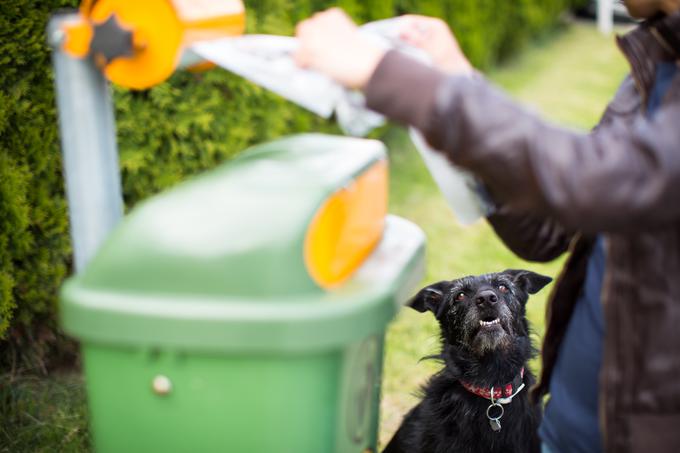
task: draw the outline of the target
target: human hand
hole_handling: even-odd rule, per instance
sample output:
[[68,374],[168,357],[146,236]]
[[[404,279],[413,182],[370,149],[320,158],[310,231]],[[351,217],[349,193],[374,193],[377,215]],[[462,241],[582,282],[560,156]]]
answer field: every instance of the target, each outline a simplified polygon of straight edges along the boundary
[[457,41],[446,23],[442,19],[417,15],[404,15],[402,21],[402,28],[399,36],[407,43],[422,50],[431,58],[434,65],[442,71],[452,75],[461,74],[468,75],[473,72],[473,68],[461,50]]
[[297,63],[302,67],[313,69],[325,74],[348,88],[362,89],[366,85],[385,52],[368,38],[360,33],[357,26],[345,12],[338,8],[331,8],[299,23],[296,28],[296,35],[299,41],[299,47],[294,56]]

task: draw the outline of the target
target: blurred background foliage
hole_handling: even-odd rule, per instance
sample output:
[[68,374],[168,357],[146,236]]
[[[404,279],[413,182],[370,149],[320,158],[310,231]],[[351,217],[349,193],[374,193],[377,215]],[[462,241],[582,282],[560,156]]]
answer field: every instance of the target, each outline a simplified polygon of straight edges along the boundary
[[[64,196],[51,66],[44,31],[50,13],[64,7],[75,7],[77,2],[70,0],[7,0],[0,9],[0,371],[46,371],[50,367],[73,363],[74,346],[61,338],[54,317],[57,289],[72,267],[66,202]],[[337,131],[334,125],[323,121],[268,92],[226,72],[215,70],[200,74],[176,73],[167,83],[142,92],[114,89],[121,169],[126,207],[205,169],[211,168],[252,144],[297,131]],[[450,23],[475,66],[485,69],[517,51],[531,39],[552,29],[565,9],[576,0],[446,0],[341,0],[337,2],[317,0],[246,0],[249,32],[293,34],[295,23],[315,12],[337,4],[348,11],[359,23],[407,13],[418,13],[442,17]]]

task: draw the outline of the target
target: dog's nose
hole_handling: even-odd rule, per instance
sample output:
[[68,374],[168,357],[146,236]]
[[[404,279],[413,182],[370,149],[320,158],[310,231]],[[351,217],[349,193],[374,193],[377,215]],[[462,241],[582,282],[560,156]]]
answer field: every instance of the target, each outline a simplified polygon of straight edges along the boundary
[[485,290],[478,293],[475,298],[476,304],[479,306],[486,304],[492,305],[496,303],[498,299],[497,295],[491,290]]

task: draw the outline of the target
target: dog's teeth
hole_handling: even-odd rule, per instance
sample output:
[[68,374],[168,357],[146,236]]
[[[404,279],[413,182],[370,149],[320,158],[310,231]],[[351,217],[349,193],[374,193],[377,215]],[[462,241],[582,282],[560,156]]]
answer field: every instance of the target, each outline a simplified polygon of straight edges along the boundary
[[481,326],[487,326],[497,324],[500,322],[499,318],[497,318],[491,321],[486,321],[480,320],[479,322]]

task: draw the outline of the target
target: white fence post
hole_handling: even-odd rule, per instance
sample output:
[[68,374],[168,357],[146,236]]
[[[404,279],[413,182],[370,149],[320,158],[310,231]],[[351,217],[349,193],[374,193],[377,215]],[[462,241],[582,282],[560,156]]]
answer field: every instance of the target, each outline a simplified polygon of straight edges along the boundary
[[613,13],[614,15],[613,6],[613,0],[598,0],[597,17],[598,28],[601,33],[607,35],[611,34],[613,29]]

